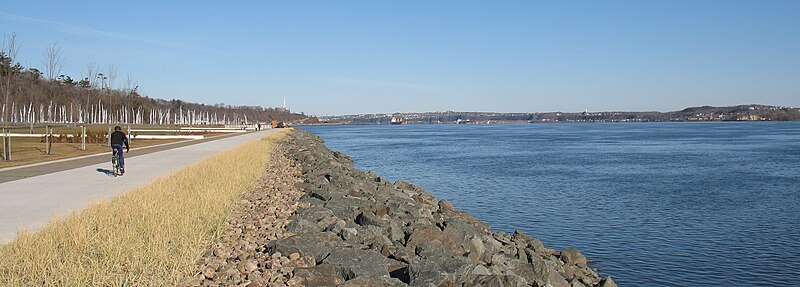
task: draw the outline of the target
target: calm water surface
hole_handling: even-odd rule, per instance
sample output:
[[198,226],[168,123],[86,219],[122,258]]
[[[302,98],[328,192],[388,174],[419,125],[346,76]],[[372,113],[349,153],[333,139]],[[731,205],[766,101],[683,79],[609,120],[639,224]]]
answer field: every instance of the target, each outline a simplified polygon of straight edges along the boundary
[[603,274],[612,275],[621,286],[800,286],[800,123],[732,123],[567,124],[501,125],[426,125],[303,127],[324,138],[329,147],[352,156],[357,167],[374,171],[391,180],[404,179],[421,186],[438,197],[452,201],[456,207],[468,211],[497,230],[510,232],[517,229],[542,240],[548,248],[577,247],[596,262],[593,266]]

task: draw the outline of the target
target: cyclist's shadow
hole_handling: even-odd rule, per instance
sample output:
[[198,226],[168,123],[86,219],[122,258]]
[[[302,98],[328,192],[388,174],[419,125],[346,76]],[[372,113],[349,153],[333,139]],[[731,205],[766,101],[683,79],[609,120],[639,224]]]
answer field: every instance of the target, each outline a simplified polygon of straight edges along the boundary
[[114,172],[111,170],[106,169],[102,168],[97,168],[96,171],[102,173],[103,173],[108,176],[114,176]]

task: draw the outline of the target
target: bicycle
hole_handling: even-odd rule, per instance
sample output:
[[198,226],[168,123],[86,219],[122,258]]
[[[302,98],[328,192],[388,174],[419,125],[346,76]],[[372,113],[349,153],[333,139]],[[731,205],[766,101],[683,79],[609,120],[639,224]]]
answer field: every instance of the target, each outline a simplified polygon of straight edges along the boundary
[[119,158],[118,149],[114,148],[113,150],[112,157],[113,176],[115,177],[121,175],[121,167],[119,163]]

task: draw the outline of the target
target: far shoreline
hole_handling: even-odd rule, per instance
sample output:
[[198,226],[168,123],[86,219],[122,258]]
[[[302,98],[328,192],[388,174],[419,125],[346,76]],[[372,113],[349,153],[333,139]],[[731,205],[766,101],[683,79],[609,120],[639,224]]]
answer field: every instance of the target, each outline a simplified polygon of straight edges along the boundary
[[411,125],[415,126],[426,125],[444,125],[442,126],[453,125],[482,126],[503,125],[546,125],[569,124],[642,124],[665,123],[743,123],[775,123],[796,122],[800,122],[800,120],[760,120],[756,121],[720,120],[716,120],[714,121],[595,121],[591,122],[583,121],[554,121],[532,122],[526,122],[522,121],[518,122],[510,122],[474,123],[465,124],[447,123],[405,123],[400,125],[367,123],[324,123],[312,124],[306,123],[293,125],[297,127],[310,126],[407,126]]
[[788,106],[778,106],[755,104],[719,107],[705,106],[686,108],[682,110],[665,112],[651,111],[614,111],[592,112],[586,110],[582,112],[562,112],[558,111],[548,112],[458,112],[454,111],[438,112],[404,112],[363,114],[316,116],[314,122],[319,123],[376,124],[442,124],[503,123],[602,122],[684,122],[707,121],[800,121],[800,108]]

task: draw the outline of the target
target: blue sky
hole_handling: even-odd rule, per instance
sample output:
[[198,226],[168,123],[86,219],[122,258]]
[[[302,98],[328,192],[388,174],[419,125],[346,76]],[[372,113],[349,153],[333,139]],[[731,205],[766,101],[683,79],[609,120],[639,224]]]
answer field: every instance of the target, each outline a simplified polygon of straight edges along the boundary
[[0,33],[16,33],[21,49],[17,59],[25,66],[42,67],[43,51],[51,41],[60,46],[66,58],[66,74],[79,79],[91,63],[105,70],[110,64],[117,68],[117,87],[129,73],[135,77],[143,94],[154,98],[176,99],[213,104],[280,106],[285,96],[290,109],[316,115],[426,111],[494,111],[503,112],[676,110],[691,106],[759,103],[800,107],[800,1],[281,1],[0,1]]

